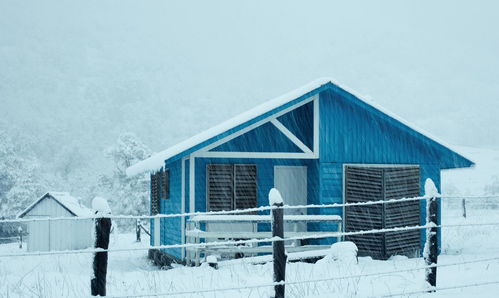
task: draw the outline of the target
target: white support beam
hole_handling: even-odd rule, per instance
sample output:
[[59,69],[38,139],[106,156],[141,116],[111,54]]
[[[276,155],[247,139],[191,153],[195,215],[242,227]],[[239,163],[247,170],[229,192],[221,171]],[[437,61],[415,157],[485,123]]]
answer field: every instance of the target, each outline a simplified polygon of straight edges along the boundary
[[154,226],[154,246],[158,246],[161,245],[161,219],[159,218],[154,218],[153,222]]
[[280,121],[276,119],[272,119],[271,122],[274,126],[278,129],[290,140],[305,153],[312,153],[312,151],[297,137],[283,125]]
[[296,104],[285,109],[270,116],[255,123],[232,134],[217,141],[195,152],[206,152],[237,137],[262,125],[269,122],[273,119],[275,119],[287,113],[308,103],[318,98],[318,95],[314,95]]
[[[181,163],[181,213],[184,214],[185,212],[185,200],[186,202],[185,193],[185,181],[186,177],[185,172],[185,164],[186,158],[182,158]],[[181,243],[185,245],[185,240],[186,220],[185,216],[181,216]],[[182,248],[181,253],[182,259],[186,258],[185,257],[185,248]]]
[[284,159],[317,159],[316,155],[313,153],[302,153],[296,152],[298,153],[286,152],[230,152],[212,151],[210,152],[199,152],[195,154],[195,157],[210,158],[261,158]]
[[320,145],[320,116],[319,99],[319,95],[314,96],[316,97],[313,102],[313,151],[318,159],[320,155],[319,151]]
[[191,155],[189,159],[189,212],[193,213],[194,211],[195,213],[195,157]]

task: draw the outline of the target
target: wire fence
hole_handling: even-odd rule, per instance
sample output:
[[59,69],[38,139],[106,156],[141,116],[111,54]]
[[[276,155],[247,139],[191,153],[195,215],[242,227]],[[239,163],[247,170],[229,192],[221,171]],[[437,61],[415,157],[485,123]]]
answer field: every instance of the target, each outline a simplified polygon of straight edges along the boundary
[[[216,241],[201,243],[195,243],[177,244],[142,247],[125,248],[105,249],[90,249],[76,250],[54,251],[28,252],[22,253],[0,254],[0,257],[40,256],[45,255],[81,254],[87,253],[108,252],[138,251],[142,250],[157,249],[191,248],[203,248],[215,246],[226,245],[256,244],[261,243],[270,243],[278,241],[287,241],[313,239],[328,238],[347,236],[384,233],[425,229],[435,227],[442,227],[430,224],[428,225],[420,226],[402,227],[383,229],[378,229],[354,232],[334,232],[303,236],[287,237],[286,238],[274,237],[261,239]],[[499,225],[498,223],[490,224],[491,225]]]
[[[294,209],[320,209],[335,208],[354,207],[375,205],[396,203],[416,201],[420,201],[429,199],[429,196],[420,196],[416,197],[373,201],[349,203],[316,204],[300,205],[267,206],[264,206],[253,208],[217,211],[197,212],[176,213],[151,215],[104,215],[100,214],[93,216],[63,217],[47,217],[25,218],[6,219],[0,220],[0,223],[23,223],[39,221],[72,220],[82,220],[104,218],[102,217],[113,219],[156,219],[167,218],[190,217],[202,215],[223,215],[247,213],[269,211],[277,209],[291,210]],[[499,195],[489,196],[437,196],[438,199],[460,199],[464,198],[471,199],[499,199]]]
[[[431,223],[424,225],[377,229],[349,232],[337,232],[314,234],[291,237],[272,237],[260,239],[213,241],[202,243],[188,243],[142,247],[112,248],[107,249],[93,248],[78,250],[49,251],[7,253],[0,254],[0,258],[13,257],[47,256],[75,254],[90,254],[104,252],[123,252],[156,249],[160,250],[178,248],[205,248],[214,246],[269,243],[280,241],[286,241],[343,237],[348,236],[418,230],[427,230],[435,228],[473,227],[490,226],[499,226],[499,222],[486,222],[484,223],[442,224],[438,225]],[[364,206],[430,200],[428,196],[354,203],[288,206],[265,206],[254,208],[222,211],[180,213],[175,214],[141,215],[137,216],[127,215],[99,215],[88,217],[68,217],[46,218],[12,219],[0,220],[0,223],[21,223],[43,221],[91,219],[107,218],[114,219],[147,219],[189,217],[204,215],[223,215],[270,211],[278,209],[294,209],[341,208],[357,206]],[[184,295],[215,292],[220,292],[258,288],[272,287],[280,285],[291,285],[331,281],[376,276],[436,268],[484,262],[499,261],[499,257],[445,264],[437,264],[397,270],[318,279],[275,282],[262,284],[212,289],[204,289],[192,291],[186,291],[162,293],[153,293],[135,294],[134,297],[153,297],[177,295]],[[428,288],[412,292],[391,293],[381,297],[389,297],[422,293],[432,290],[446,290],[469,287],[475,287],[499,283],[499,280],[480,283],[443,287]],[[479,199],[498,199],[499,196],[466,196],[466,198]],[[464,196],[439,196],[438,199],[460,199]],[[109,296],[113,297],[130,297],[128,296]],[[18,237],[7,237],[13,239]]]
[[421,226],[398,227],[394,228],[379,229],[351,232],[334,232],[282,238],[278,237],[274,237],[261,239],[216,241],[201,243],[192,243],[150,246],[144,247],[114,248],[109,249],[93,248],[77,250],[49,251],[30,252],[12,253],[0,254],[0,258],[9,257],[44,256],[49,255],[85,254],[89,254],[101,252],[116,252],[137,251],[155,249],[195,248],[204,248],[216,246],[227,245],[255,244],[262,243],[270,243],[278,241],[288,241],[314,239],[329,238],[335,238],[345,236],[349,236],[373,234],[417,230],[433,228],[471,227],[476,226],[499,226],[499,222],[491,222],[489,223],[477,223],[455,224],[437,225],[429,224]]

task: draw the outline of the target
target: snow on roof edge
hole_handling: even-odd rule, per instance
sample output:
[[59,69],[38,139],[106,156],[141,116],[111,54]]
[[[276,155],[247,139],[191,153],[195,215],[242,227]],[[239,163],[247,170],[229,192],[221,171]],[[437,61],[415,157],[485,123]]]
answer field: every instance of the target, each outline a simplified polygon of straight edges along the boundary
[[280,96],[265,102],[249,110],[193,136],[150,157],[133,165],[126,169],[127,176],[131,177],[147,171],[156,171],[163,167],[165,160],[166,160],[212,138],[229,130],[291,101],[326,84],[330,83],[342,89],[351,94],[364,103],[369,105],[413,130],[455,153],[468,160],[474,165],[473,161],[450,145],[422,129],[415,126],[399,116],[386,109],[354,90],[344,85],[329,77],[323,77],[315,80],[301,87],[286,93]]
[[207,140],[225,132],[230,129],[249,121],[284,104],[324,85],[332,81],[328,78],[320,78],[309,83],[299,88],[284,94],[276,98],[267,101],[251,109],[208,129],[173,146],[127,168],[126,173],[129,177],[148,171],[154,171],[159,169],[164,165],[164,161],[173,156],[181,153]]
[[[88,216],[92,215],[91,209],[85,206],[80,204],[78,200],[67,192],[60,192],[50,191],[45,194],[36,200],[32,203],[26,208],[18,214],[17,213],[16,219],[26,215],[29,211],[48,195],[56,200],[60,204],[69,210],[69,211],[77,216]],[[66,198],[72,198],[70,199],[64,199]]]

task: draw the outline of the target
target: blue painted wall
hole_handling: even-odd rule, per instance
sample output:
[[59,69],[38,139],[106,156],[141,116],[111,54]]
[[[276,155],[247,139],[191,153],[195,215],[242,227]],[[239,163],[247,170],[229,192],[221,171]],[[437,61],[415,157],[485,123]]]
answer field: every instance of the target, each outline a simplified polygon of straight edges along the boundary
[[[162,193],[160,202],[160,214],[168,214],[181,213],[181,160],[165,165],[165,169],[169,170],[170,188],[169,199],[162,199],[166,197]],[[181,244],[181,217],[175,217],[173,218],[161,218],[160,222],[161,226],[161,245]],[[163,249],[163,251],[177,258],[181,258],[181,249]],[[153,243],[154,233],[151,234],[151,242]],[[151,225],[152,232],[154,229],[154,225]]]
[[[416,139],[405,131],[391,124],[387,117],[373,113],[355,101],[345,100],[344,95],[341,90],[335,91],[328,90],[320,93],[320,199],[322,204],[335,203],[343,203],[343,165],[347,163],[358,164],[414,164],[420,166],[421,195],[424,195],[424,183],[427,178],[431,178],[440,191],[440,166],[442,153],[423,141]],[[425,203],[421,201],[421,223],[425,224]],[[425,231],[421,230],[421,240],[424,245]],[[341,210],[333,210],[337,212]]]
[[[308,166],[308,204],[343,203],[343,164],[348,163],[373,164],[420,164],[422,192],[426,178],[431,178],[440,190],[440,168],[470,166],[467,162],[456,154],[411,130],[389,117],[357,99],[345,91],[331,84],[326,87],[322,87],[309,94],[320,92],[320,160],[245,159],[197,158],[195,166],[196,176],[195,186],[196,190],[195,211],[206,211],[206,166],[210,163],[248,163],[257,165],[258,206],[268,206],[268,193],[274,184],[274,165],[297,165]],[[299,152],[295,145],[288,140],[272,124],[266,124],[258,128],[240,136],[212,150],[220,151],[273,152],[279,151],[290,152]],[[313,104],[309,103],[277,119],[311,148],[313,144]],[[161,200],[161,213],[181,213],[181,163],[178,155],[165,164],[170,171],[170,200]],[[172,244],[181,243],[181,223],[180,218],[162,220],[162,244]],[[342,208],[310,209],[308,214],[335,214],[342,215]],[[189,205],[189,161],[185,161],[186,213]],[[337,226],[323,224],[309,224],[309,230],[335,230]],[[180,258],[180,249],[166,251],[172,255]],[[425,207],[422,201],[421,206],[422,215],[421,222],[425,222],[424,213]],[[320,243],[332,243],[333,239],[320,241]],[[213,138],[220,140],[226,134]],[[424,230],[420,239],[424,242]],[[261,230],[269,227],[261,226]],[[260,118],[250,122],[257,122]]]
[[335,86],[320,93],[320,124],[321,162],[357,163],[416,164],[435,164],[442,168],[469,167],[471,163],[448,149],[423,136],[392,118],[361,101],[349,93]]
[[[223,164],[223,163],[246,164],[255,164],[257,167],[258,206],[269,206],[268,195],[270,190],[274,185],[274,166],[283,165],[293,166],[292,165],[308,166],[314,161],[307,160],[259,159],[243,159],[197,158],[196,163],[196,211],[206,211],[206,166],[212,163]],[[309,201],[314,197],[313,189],[308,187],[309,192],[312,196]]]

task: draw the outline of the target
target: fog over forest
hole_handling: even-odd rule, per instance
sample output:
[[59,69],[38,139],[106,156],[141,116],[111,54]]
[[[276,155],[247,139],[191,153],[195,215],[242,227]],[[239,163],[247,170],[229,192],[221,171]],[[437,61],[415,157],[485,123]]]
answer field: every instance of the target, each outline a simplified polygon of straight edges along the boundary
[[[499,32],[499,5],[494,1],[480,1],[479,5],[472,1],[386,1],[382,3],[363,1],[317,1],[311,2],[277,1],[254,1],[243,3],[231,1],[158,1],[85,1],[0,1],[0,170],[19,169],[0,183],[0,199],[5,203],[23,195],[30,196],[51,189],[67,191],[86,199],[104,192],[103,187],[120,176],[125,163],[117,157],[128,146],[134,146],[134,158],[161,150],[241,112],[320,77],[331,77],[419,127],[453,145],[499,149]],[[11,213],[20,208],[5,207],[0,208]],[[120,181],[132,188],[136,182]]]

